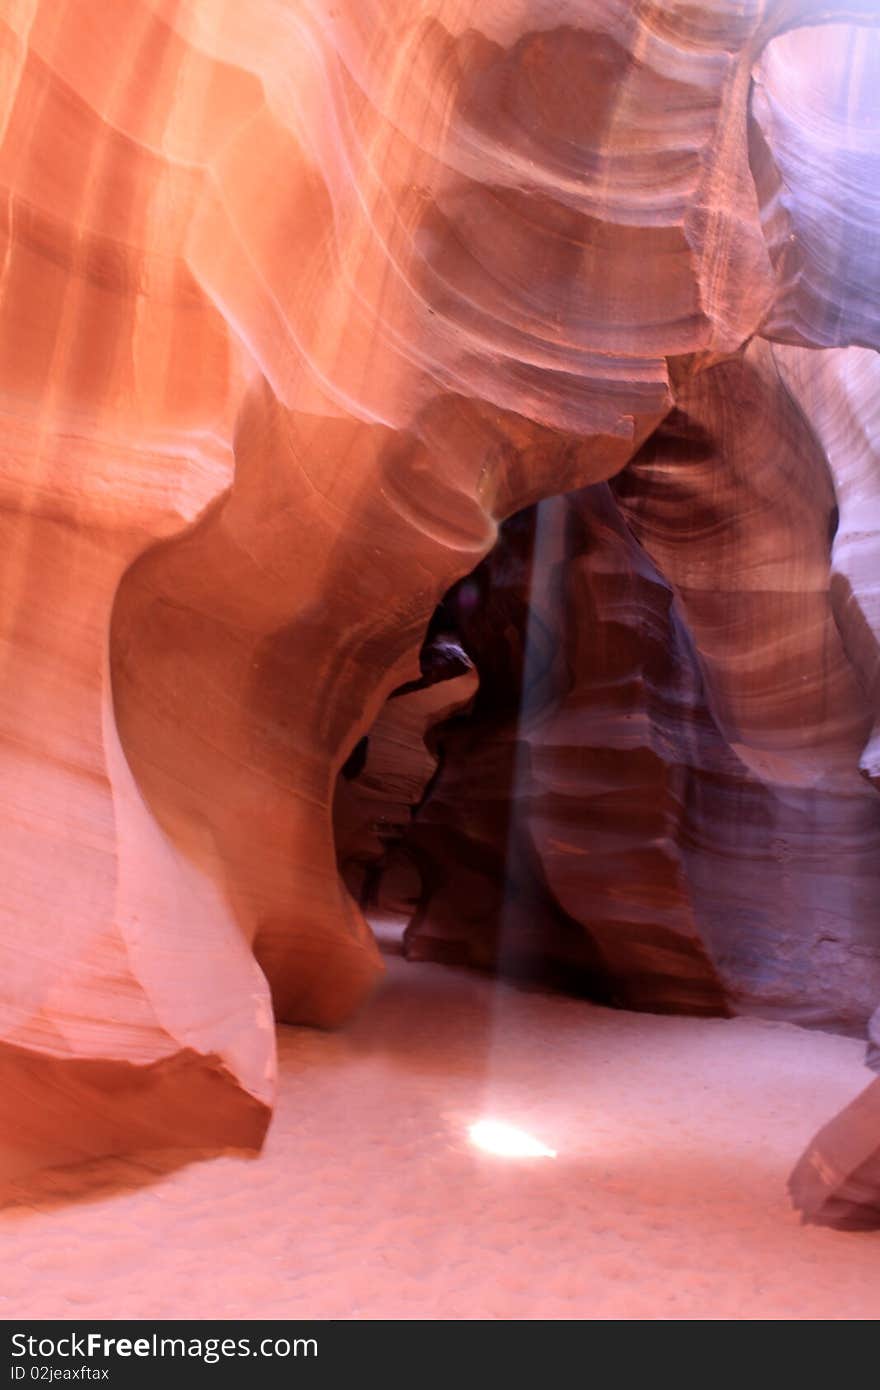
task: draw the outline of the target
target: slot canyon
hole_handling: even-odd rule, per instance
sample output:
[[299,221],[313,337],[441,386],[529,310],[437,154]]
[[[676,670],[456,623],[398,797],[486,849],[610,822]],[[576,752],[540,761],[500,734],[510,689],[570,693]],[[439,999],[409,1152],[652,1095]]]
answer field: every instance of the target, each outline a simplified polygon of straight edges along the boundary
[[0,761],[0,1317],[441,1319],[880,1318],[880,82],[879,0],[65,0],[0,0]]

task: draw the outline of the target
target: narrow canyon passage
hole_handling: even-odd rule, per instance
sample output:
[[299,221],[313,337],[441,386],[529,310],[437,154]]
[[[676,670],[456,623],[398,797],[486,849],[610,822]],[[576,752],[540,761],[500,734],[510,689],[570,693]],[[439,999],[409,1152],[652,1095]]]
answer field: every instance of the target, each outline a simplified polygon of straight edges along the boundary
[[[611,1010],[559,995],[529,992],[469,971],[386,955],[387,979],[356,1020],[338,1033],[282,1027],[278,1105],[264,1151],[254,1159],[229,1154],[175,1168],[181,1153],[137,1155],[34,1176],[7,1188],[0,1218],[0,1317],[175,1317],[183,1295],[192,1318],[627,1318],[872,1319],[880,1316],[880,1232],[854,1234],[800,1224],[784,1189],[792,1161],[820,1125],[864,1087],[863,1043],[765,1020],[664,1017]],[[468,1128],[483,1117],[516,1126],[557,1153],[555,1158],[506,1158],[479,1151],[469,1142]]]
[[445,1318],[878,1318],[880,1309],[880,12],[877,0],[238,0],[0,0],[0,1316]]

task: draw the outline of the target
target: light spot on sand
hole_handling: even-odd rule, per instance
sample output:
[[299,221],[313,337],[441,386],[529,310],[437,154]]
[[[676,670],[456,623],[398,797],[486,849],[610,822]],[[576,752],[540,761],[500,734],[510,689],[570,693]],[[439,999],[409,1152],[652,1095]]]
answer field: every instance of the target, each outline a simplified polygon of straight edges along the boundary
[[546,1157],[556,1157],[556,1152],[523,1130],[503,1122],[491,1120],[482,1120],[471,1125],[468,1132],[471,1143],[476,1147],[499,1156],[511,1158]]

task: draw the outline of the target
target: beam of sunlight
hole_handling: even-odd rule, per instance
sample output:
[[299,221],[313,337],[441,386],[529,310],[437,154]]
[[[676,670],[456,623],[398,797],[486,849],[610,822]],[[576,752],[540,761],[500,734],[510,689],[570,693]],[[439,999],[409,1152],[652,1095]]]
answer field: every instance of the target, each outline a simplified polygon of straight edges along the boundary
[[[555,587],[560,566],[567,552],[567,509],[561,497],[551,497],[537,501],[528,577],[528,598],[514,755],[508,792],[508,815],[503,894],[497,926],[495,972],[483,1076],[483,1114],[491,1114],[504,1106],[511,1086],[517,1087],[515,1072],[521,1053],[522,1018],[530,1009],[529,996],[515,986],[509,977],[518,974],[518,934],[523,913],[529,910],[524,896],[529,892],[530,876],[521,872],[530,839],[527,817],[527,798],[533,793],[532,752],[527,734],[533,721],[540,718],[547,695],[543,687],[556,638],[545,630],[543,610],[551,612],[559,600]],[[481,1143],[471,1131],[472,1143]],[[493,1149],[514,1156],[508,1149]],[[549,1153],[539,1144],[540,1155]]]
[[513,1158],[542,1157],[556,1157],[556,1151],[551,1149],[521,1129],[503,1122],[491,1120],[482,1120],[470,1125],[468,1132],[470,1141],[476,1147],[499,1156]]

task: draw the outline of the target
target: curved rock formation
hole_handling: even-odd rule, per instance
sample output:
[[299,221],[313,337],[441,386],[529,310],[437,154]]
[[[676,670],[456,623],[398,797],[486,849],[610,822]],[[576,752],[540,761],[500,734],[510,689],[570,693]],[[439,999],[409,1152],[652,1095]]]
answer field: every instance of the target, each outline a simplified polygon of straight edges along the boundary
[[333,807],[334,838],[341,872],[348,889],[364,910],[378,907],[376,892],[384,879],[383,905],[410,913],[416,900],[402,904],[387,899],[391,878],[404,876],[390,874],[391,863],[408,831],[412,817],[437,771],[437,759],[428,745],[434,728],[469,706],[479,685],[473,665],[458,643],[442,632],[427,642],[420,656],[421,678],[394,690],[368,735],[356,747],[337,779]]
[[607,486],[601,486],[544,502],[506,524],[491,557],[443,603],[443,620],[459,637],[477,666],[481,685],[472,713],[434,731],[441,769],[402,846],[422,872],[422,894],[406,938],[407,955],[448,959],[564,982],[626,1006],[665,1011],[724,1013],[725,992],[695,923],[681,850],[692,777],[704,763],[720,772],[726,755],[701,696],[700,680],[686,634],[671,607],[672,595],[627,530]]
[[818,1133],[794,1169],[789,1182],[792,1199],[804,1220],[848,1230],[871,1230],[880,1228],[880,1149],[877,1138],[880,1127],[880,1082],[874,1081],[849,1105]]
[[815,347],[864,346],[880,348],[880,253],[871,230],[880,218],[880,145],[877,138],[876,92],[880,74],[880,30],[835,24],[786,32],[770,41],[755,68],[752,102],[752,162],[761,203],[762,221],[779,286],[761,332],[775,340]]
[[703,896],[709,940],[743,979],[744,997],[767,1011],[803,1022],[863,1029],[880,989],[880,953],[875,916],[880,868],[880,806],[857,770],[871,722],[871,712],[838,630],[831,593],[830,547],[838,514],[824,454],[778,373],[771,348],[755,342],[742,358],[715,365],[677,384],[677,408],[615,484],[629,524],[676,591],[699,657],[710,705],[724,740],[767,793],[760,802],[734,801],[704,807],[706,835],[721,837],[714,854],[690,861],[696,891]]
[[[512,969],[554,960],[571,973],[579,948],[604,981],[600,993],[636,1007],[718,1012],[730,1007],[863,1034],[880,989],[880,952],[874,906],[878,895],[880,806],[856,770],[869,719],[863,694],[836,630],[828,550],[834,501],[822,458],[764,350],[707,370],[680,388],[680,406],[612,485],[592,489],[545,503],[506,527],[491,557],[446,600],[444,618],[466,647],[482,677],[474,713],[435,732],[442,770],[403,845],[421,867],[424,886],[407,939],[409,953]],[[560,908],[569,929],[558,941]]]
[[834,488],[838,519],[831,552],[831,601],[847,657],[861,685],[873,725],[859,763],[861,772],[880,789],[880,448],[880,358],[876,352],[856,349],[815,353],[796,348],[776,346],[772,355],[783,382],[805,415],[824,454]]
[[[782,348],[745,344],[760,332],[799,349],[874,343],[875,263],[863,256],[855,293],[860,202],[837,192],[874,168],[858,70],[873,72],[876,42],[837,27],[873,19],[874,0],[630,4],[628,0],[462,5],[440,0],[280,0],[8,0],[0,9],[0,177],[4,244],[0,273],[4,699],[0,1067],[18,1131],[5,1170],[152,1143],[259,1143],[272,1099],[271,1003],[284,1020],[337,1023],[366,995],[380,967],[372,936],[337,874],[332,808],[338,774],[395,689],[419,678],[418,654],[434,607],[490,551],[501,519],[550,496],[610,480],[635,459],[618,491],[623,517],[651,559],[639,557],[607,494],[596,524],[608,570],[574,567],[572,598],[623,641],[591,657],[579,632],[564,638],[590,675],[588,703],[633,791],[657,803],[637,827],[620,800],[595,841],[628,879],[627,910],[604,887],[584,932],[588,862],[572,877],[553,822],[532,809],[530,881],[544,884],[560,934],[596,980],[627,999],[716,1007],[725,973],[751,978],[742,993],[792,1017],[863,1021],[876,1000],[873,947],[861,937],[860,899],[873,888],[877,801],[854,767],[873,763],[869,581],[840,539],[830,596],[827,540],[835,505],[822,456],[839,425],[825,387],[803,386]],[[534,742],[538,797],[584,806],[601,776],[604,753],[577,733],[583,694],[575,680]],[[731,857],[727,840],[704,881],[690,826],[729,822],[732,801],[715,764],[698,808],[682,802],[681,767],[704,767],[691,725],[774,811]],[[760,894],[780,885],[792,931],[769,985],[757,977],[773,933],[740,902],[710,936],[697,907],[754,852]],[[634,652],[624,639],[639,621],[617,611],[629,568],[653,635]],[[804,173],[817,119],[834,152],[819,195]],[[632,744],[602,683],[624,686],[650,747]],[[820,77],[806,80],[807,26],[832,22]],[[826,995],[810,995],[810,949],[826,948]],[[723,580],[704,575],[718,529]]]

